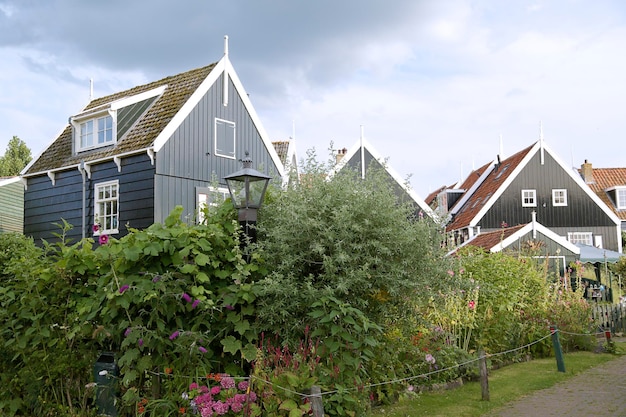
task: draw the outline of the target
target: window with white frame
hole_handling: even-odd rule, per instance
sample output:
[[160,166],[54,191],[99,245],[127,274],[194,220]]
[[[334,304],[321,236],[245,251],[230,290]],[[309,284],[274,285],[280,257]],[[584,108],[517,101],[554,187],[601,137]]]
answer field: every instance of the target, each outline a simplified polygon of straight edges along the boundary
[[105,234],[111,234],[118,233],[119,217],[119,184],[117,180],[95,184],[94,191],[95,191],[94,208],[94,235]]
[[202,223],[206,218],[207,210],[208,208],[217,206],[230,197],[228,189],[221,187],[215,188],[197,187],[196,196],[197,204],[196,204],[198,212],[197,217],[198,223]]
[[137,94],[119,99],[86,111],[69,119],[73,129],[74,149],[76,153],[114,144],[118,141],[118,134],[121,138],[148,110],[158,99],[168,86],[163,84],[162,86]]
[[616,188],[616,205],[618,209],[626,209],[626,187],[622,188]]
[[103,116],[87,120],[79,124],[79,132],[80,137],[79,144],[79,150],[84,150],[96,147],[108,145],[114,142],[113,120],[110,115],[105,115]]
[[536,190],[526,189],[521,191],[522,205],[522,207],[535,207],[537,206],[536,195]]
[[216,118],[215,121],[215,155],[223,157],[235,159],[235,123],[225,120]]
[[552,192],[552,202],[553,206],[567,206],[567,190],[565,189],[553,189]]
[[571,243],[576,244],[580,244],[592,246],[593,244],[593,237],[592,232],[569,232],[568,235],[568,239]]

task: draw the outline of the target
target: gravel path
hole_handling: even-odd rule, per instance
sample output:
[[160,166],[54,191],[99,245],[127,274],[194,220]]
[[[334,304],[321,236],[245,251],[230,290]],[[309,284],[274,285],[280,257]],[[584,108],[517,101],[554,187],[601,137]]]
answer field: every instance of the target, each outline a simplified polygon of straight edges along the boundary
[[626,355],[597,366],[552,387],[538,391],[506,405],[484,416],[486,417],[545,417],[549,416],[588,417],[626,417]]

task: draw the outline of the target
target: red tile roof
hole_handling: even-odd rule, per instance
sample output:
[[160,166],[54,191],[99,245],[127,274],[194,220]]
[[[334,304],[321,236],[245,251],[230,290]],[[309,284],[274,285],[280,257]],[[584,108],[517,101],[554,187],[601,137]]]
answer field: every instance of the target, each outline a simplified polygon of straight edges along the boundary
[[592,190],[604,203],[608,205],[622,221],[626,221],[626,210],[618,210],[615,204],[608,195],[605,190],[612,187],[619,186],[626,186],[626,168],[593,168],[593,182],[587,184]]
[[473,246],[482,248],[488,251],[492,248],[518,231],[523,228],[527,224],[523,224],[512,227],[504,228],[500,230],[496,230],[483,233],[481,233],[468,242],[466,246]]
[[[501,162],[498,169],[493,169],[455,215],[453,219],[446,227],[446,231],[452,231],[462,229],[468,226],[487,202],[493,198],[502,185],[522,161],[535,145],[534,144],[522,150]],[[488,164],[480,168],[484,171],[490,165]],[[474,178],[472,184],[477,180]]]

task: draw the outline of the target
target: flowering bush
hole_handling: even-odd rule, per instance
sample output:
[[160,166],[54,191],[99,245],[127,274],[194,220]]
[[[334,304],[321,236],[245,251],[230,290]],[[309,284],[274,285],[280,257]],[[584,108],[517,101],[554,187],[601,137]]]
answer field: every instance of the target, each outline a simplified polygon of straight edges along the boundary
[[215,385],[200,385],[194,382],[189,385],[189,391],[182,393],[182,398],[187,402],[187,406],[180,409],[183,413],[187,411],[191,414],[200,415],[203,417],[224,416],[241,416],[245,414],[247,416],[255,416],[259,415],[259,408],[256,403],[257,399],[257,395],[250,390],[249,382],[245,380],[236,383],[235,379],[227,374],[213,374],[207,379],[214,381]]

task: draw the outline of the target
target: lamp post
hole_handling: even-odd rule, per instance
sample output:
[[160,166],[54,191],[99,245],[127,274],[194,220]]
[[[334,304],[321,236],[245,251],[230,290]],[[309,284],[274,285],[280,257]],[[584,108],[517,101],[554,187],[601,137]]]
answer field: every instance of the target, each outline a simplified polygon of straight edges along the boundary
[[271,177],[252,168],[252,161],[246,150],[245,156],[241,161],[243,165],[243,169],[224,177],[227,184],[233,205],[238,211],[238,220],[250,242],[256,242],[256,232],[257,212],[261,205],[268,185]]

